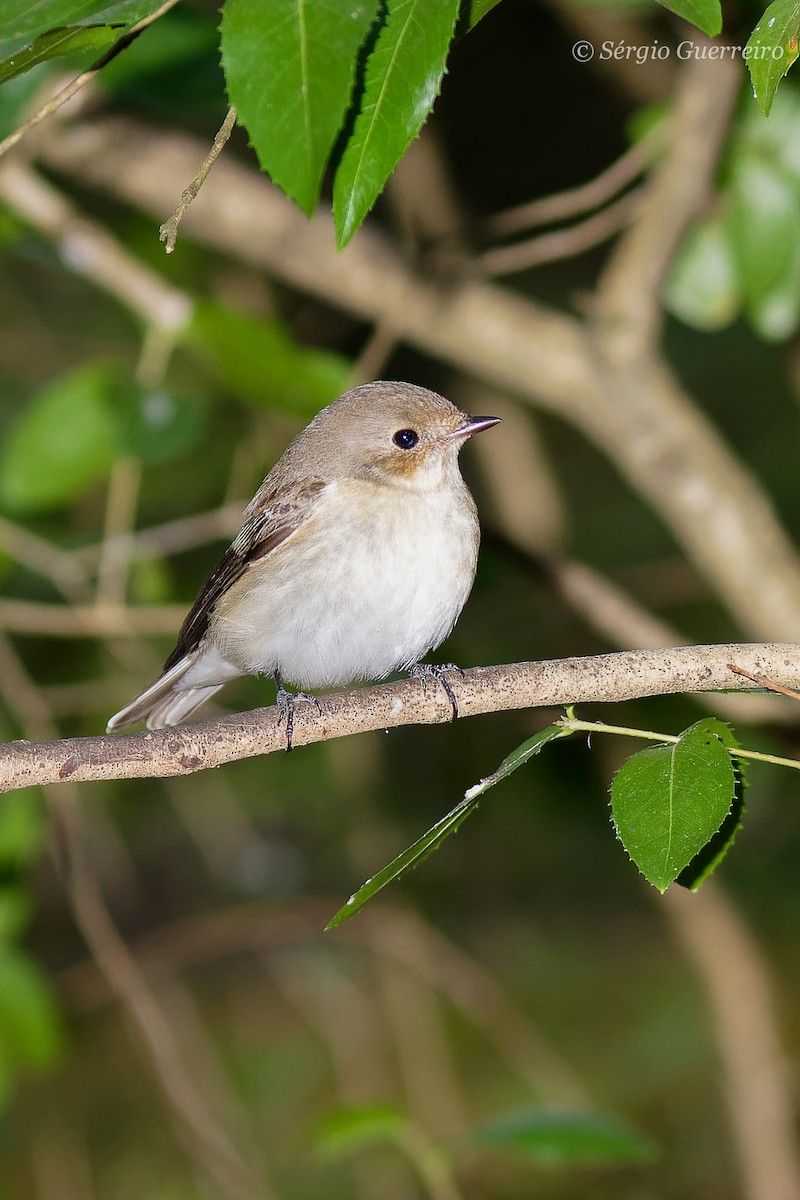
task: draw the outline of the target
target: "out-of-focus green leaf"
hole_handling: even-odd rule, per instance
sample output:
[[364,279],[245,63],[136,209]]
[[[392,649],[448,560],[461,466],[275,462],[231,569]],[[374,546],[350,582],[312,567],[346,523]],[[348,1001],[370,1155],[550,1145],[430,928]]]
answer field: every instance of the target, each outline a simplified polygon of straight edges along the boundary
[[344,247],[365,218],[409,144],[418,134],[439,92],[459,7],[458,0],[437,0],[434,4],[421,0],[386,0],[386,17],[366,64],[364,86],[352,132],[346,143],[334,180],[333,203],[338,247]]
[[25,865],[39,852],[45,833],[45,817],[39,791],[33,788],[27,788],[0,795],[0,869],[17,868]]
[[[746,761],[732,756],[735,784],[735,795],[731,809],[717,832],[700,852],[677,877],[677,882],[692,891],[697,891],[723,861],[734,842],[743,821],[747,782]],[[729,726],[721,721],[715,721],[713,729],[720,742],[729,749],[739,747],[739,741]]]
[[0,1064],[22,1065],[43,1068],[52,1062],[59,1051],[62,1041],[61,1028],[53,996],[44,978],[32,962],[8,945],[0,945]]
[[116,427],[110,403],[113,372],[107,365],[94,363],[75,370],[51,383],[17,415],[9,428],[0,451],[0,502],[12,509],[33,511],[49,509],[69,501],[108,472],[116,457]]
[[648,881],[663,892],[702,850],[720,828],[731,810],[736,794],[735,770],[729,753],[718,735],[719,721],[707,717],[686,730],[675,744],[654,746],[632,756],[619,770],[613,782],[611,805],[613,821],[618,835],[630,857]]
[[767,157],[744,150],[735,156],[731,171],[730,242],[735,257],[746,313],[761,336],[769,340],[783,340],[796,329],[800,318],[800,206],[795,185],[789,176]]
[[218,43],[218,32],[213,21],[192,10],[179,8],[168,13],[138,37],[130,46],[103,69],[102,79],[103,87],[115,91],[127,88],[138,81],[163,72],[175,72],[194,60],[213,53]]
[[730,324],[739,311],[740,301],[737,273],[730,242],[730,233],[726,222],[720,217],[714,217],[697,224],[687,235],[674,262],[665,285],[664,300],[669,311],[688,325],[703,331],[715,331]]
[[28,0],[3,0],[0,10],[0,55],[6,58],[45,33],[77,25],[117,25],[130,27],[158,8],[161,0],[67,0],[37,0],[36,4]]
[[52,30],[36,38],[33,43],[0,62],[0,83],[4,83],[40,64],[55,58],[86,52],[98,53],[110,46],[123,32],[124,27],[116,25],[87,25],[67,27]]
[[600,1113],[556,1113],[536,1109],[512,1114],[477,1131],[473,1138],[479,1146],[515,1151],[535,1160],[539,1165],[549,1167],[569,1167],[583,1165],[619,1166],[653,1161],[659,1153],[654,1142],[615,1117]]
[[756,98],[764,115],[769,116],[779,83],[798,57],[798,34],[800,30],[800,0],[776,0],[765,11],[747,42],[745,54]]
[[733,158],[734,164],[739,154],[745,152],[768,161],[792,183],[796,190],[800,193],[800,138],[796,135],[800,122],[800,93],[796,87],[784,87],[777,94],[767,121],[757,106],[747,103],[740,108],[736,127],[736,140]]
[[302,346],[295,342],[280,323],[262,321],[212,303],[199,304],[186,335],[186,342],[213,367],[219,380],[247,403],[262,407],[284,408],[308,419],[345,390],[352,365],[340,356]]
[[720,0],[659,0],[659,3],[669,11],[682,18],[711,37],[716,37],[722,30],[722,14]]
[[358,53],[378,10],[378,0],[269,0],[227,0],[222,11],[221,48],[229,98],[247,129],[264,171],[309,215],[318,201],[324,171],[350,102],[355,80]]
[[27,925],[30,918],[31,905],[28,894],[19,886],[6,886],[0,887],[0,942],[8,942],[18,937]]
[[137,389],[130,389],[128,394],[118,406],[115,414],[120,430],[120,450],[147,464],[163,463],[186,455],[198,444],[205,430],[208,407],[207,397],[197,394],[186,396],[163,388],[156,391],[142,392]]
[[326,1117],[317,1130],[315,1138],[315,1150],[329,1157],[337,1157],[349,1154],[369,1146],[398,1141],[408,1127],[408,1118],[397,1110],[385,1105],[368,1105],[363,1107],[339,1108]]

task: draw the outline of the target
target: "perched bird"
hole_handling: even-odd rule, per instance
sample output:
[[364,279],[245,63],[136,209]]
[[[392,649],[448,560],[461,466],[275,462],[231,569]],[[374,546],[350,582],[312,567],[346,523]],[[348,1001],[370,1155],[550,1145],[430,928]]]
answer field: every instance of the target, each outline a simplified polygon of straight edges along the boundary
[[151,729],[180,723],[234,676],[264,673],[275,677],[290,748],[294,700],[315,698],[289,695],[283,681],[314,689],[328,689],[414,667],[451,632],[473,585],[479,541],[476,507],[457,466],[459,450],[471,435],[495,425],[499,418],[467,416],[438,394],[403,382],[375,382],[352,389],[321,411],[287,448],[246,509],[244,525],[195,600],[159,679],[108,720],[109,733],[145,720]]

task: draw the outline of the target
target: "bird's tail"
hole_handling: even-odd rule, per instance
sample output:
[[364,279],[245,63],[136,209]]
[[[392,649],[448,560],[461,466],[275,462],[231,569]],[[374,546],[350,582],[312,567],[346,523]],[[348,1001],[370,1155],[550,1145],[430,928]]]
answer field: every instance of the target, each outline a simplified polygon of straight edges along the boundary
[[147,728],[154,729],[177,724],[188,717],[218,690],[223,686],[222,682],[199,686],[181,686],[181,681],[197,660],[199,651],[193,651],[185,656],[161,677],[109,719],[106,731],[110,733],[146,721]]

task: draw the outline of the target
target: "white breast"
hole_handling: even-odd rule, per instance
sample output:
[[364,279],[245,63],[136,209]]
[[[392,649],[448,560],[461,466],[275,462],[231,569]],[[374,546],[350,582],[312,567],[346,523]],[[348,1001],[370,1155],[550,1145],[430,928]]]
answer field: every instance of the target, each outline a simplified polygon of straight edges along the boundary
[[288,682],[311,689],[341,686],[354,680],[379,678],[419,660],[449,634],[469,594],[475,574],[479,533],[474,503],[459,475],[456,483],[423,492],[375,488],[374,484],[350,482],[331,485],[308,524],[274,551],[253,564],[212,619],[208,639],[226,660],[243,673],[279,673]]

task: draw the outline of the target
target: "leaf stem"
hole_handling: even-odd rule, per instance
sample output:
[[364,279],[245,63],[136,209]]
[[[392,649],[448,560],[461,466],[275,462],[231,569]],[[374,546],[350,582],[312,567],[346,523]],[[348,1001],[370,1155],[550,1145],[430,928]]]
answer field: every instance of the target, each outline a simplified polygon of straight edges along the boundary
[[[587,722],[569,715],[557,720],[558,725],[571,732],[582,732],[611,734],[667,743],[678,743],[679,735],[668,734],[647,730],[611,725],[600,722]],[[726,747],[731,757],[749,759],[800,770],[800,760],[790,759],[741,748]]]

